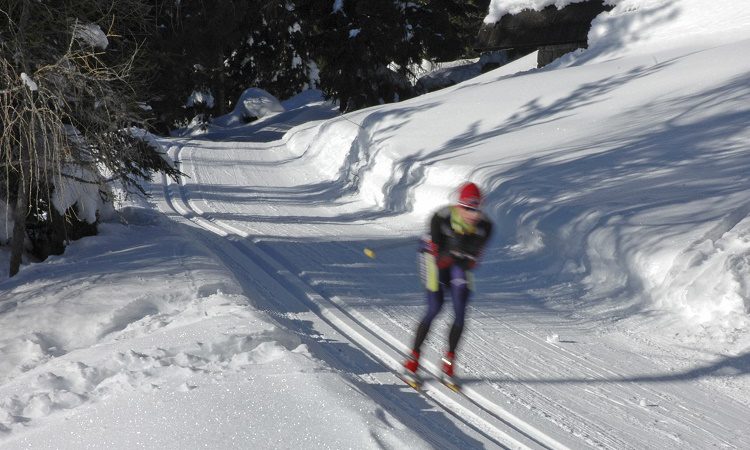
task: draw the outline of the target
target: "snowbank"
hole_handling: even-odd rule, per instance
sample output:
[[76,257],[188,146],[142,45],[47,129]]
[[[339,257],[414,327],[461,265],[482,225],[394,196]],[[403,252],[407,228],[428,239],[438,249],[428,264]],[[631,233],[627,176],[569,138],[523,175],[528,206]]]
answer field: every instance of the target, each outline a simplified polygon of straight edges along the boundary
[[97,219],[97,212],[105,207],[104,202],[99,192],[100,188],[97,176],[87,169],[77,166],[68,165],[63,168],[63,172],[64,176],[60,178],[56,184],[52,197],[52,202],[56,210],[62,214],[70,208],[76,206],[76,214],[78,218],[92,225]]
[[425,61],[419,69],[425,73],[418,78],[416,85],[422,92],[429,92],[457,84],[475,77],[486,71],[485,67],[491,64],[496,67],[506,63],[508,58],[505,52],[502,51],[498,52],[489,52],[485,53],[479,58],[455,61],[446,63],[437,63],[433,64]]
[[305,447],[313,444],[334,449],[357,443],[387,442],[390,447],[425,448],[416,435],[401,425],[394,429],[389,415],[338,372],[312,356],[308,345],[316,340],[288,330],[281,324],[307,321],[303,314],[290,313],[272,318],[253,305],[233,276],[206,247],[200,232],[181,230],[184,225],[167,220],[156,211],[131,207],[122,211],[131,225],[102,224],[100,235],[72,243],[63,256],[51,256],[47,263],[29,266],[13,279],[4,281],[0,315],[0,444],[4,448],[80,448],[95,445],[111,448],[160,447],[233,447],[240,446]]
[[[452,92],[467,87],[465,83],[402,103],[369,108],[326,121],[314,127],[308,125],[294,128],[285,135],[284,140],[293,154],[307,156],[314,167],[331,179],[339,179],[355,187],[360,199],[374,206],[393,212],[407,213],[420,218],[434,208],[436,199],[449,199],[457,186],[469,179],[479,182],[484,182],[475,171],[475,163],[444,165],[424,164],[422,156],[430,156],[427,150],[432,148],[436,155],[442,152],[438,148],[451,130],[455,130],[462,110],[452,110],[450,106],[440,110],[440,115],[433,113],[426,118],[412,121],[412,115],[419,119],[419,110],[430,108],[433,98],[450,97]],[[493,79],[523,73],[536,67],[536,52],[486,74]],[[423,129],[412,132],[402,132],[406,125],[417,127],[423,120],[428,123]],[[474,77],[466,83],[484,84],[484,77]],[[424,155],[411,155],[415,151],[428,153]]]
[[[511,64],[448,89],[397,104],[373,108],[324,123],[299,141],[290,140],[297,154],[319,155],[313,162],[331,176],[352,184],[361,200],[390,212],[406,212],[419,221],[448,198],[458,184],[469,179],[485,187],[489,194],[486,206],[501,230],[494,249],[538,264],[552,282],[566,283],[576,279],[590,310],[610,315],[657,312],[668,321],[690,328],[698,324],[717,328],[711,335],[729,343],[750,326],[747,289],[750,275],[744,269],[750,257],[744,245],[747,185],[742,173],[750,162],[742,154],[748,135],[750,60],[739,58],[749,42],[741,40],[717,47],[717,40],[696,37],[732,29],[734,40],[749,32],[745,5],[718,5],[698,0],[689,2],[624,1],[597,22],[617,27],[621,34],[606,33],[593,41],[591,49],[570,54],[564,61],[540,70],[521,69]],[[660,41],[655,51],[642,43]],[[676,38],[682,34],[692,36],[688,42]]]
[[230,127],[243,125],[251,121],[282,112],[285,110],[279,101],[265,90],[257,88],[247,88],[241,95],[237,101],[236,105],[232,112],[226,115],[215,118],[210,124],[221,127]]
[[332,179],[337,177],[345,168],[345,160],[353,143],[357,138],[359,131],[359,125],[352,119],[343,119],[339,118],[323,122],[317,127],[310,127],[306,125],[294,128],[285,134],[286,146],[296,155],[305,155],[314,161],[315,167],[325,176]]
[[[594,19],[588,38],[589,49],[585,51],[585,58],[567,57],[567,61],[580,63],[598,58],[614,58],[637,52],[653,53],[661,49],[684,45],[720,45],[743,39],[750,38],[750,4],[746,2],[717,2],[710,0],[605,0],[606,4],[615,6],[610,12],[604,12]],[[552,5],[560,9],[572,3],[578,3],[585,0],[492,0],[484,23],[496,23],[504,14],[516,14],[525,9],[540,10]]]
[[325,100],[323,92],[317,89],[307,89],[292,97],[281,102],[282,109],[287,111],[295,109],[323,103]]
[[588,36],[589,48],[585,53],[583,61],[591,61],[595,59],[610,59],[636,53],[654,53],[660,50],[677,46],[688,46],[696,49],[725,44],[750,38],[750,2],[717,2],[710,0],[620,0],[608,2],[616,5],[612,11],[603,13],[594,19]]

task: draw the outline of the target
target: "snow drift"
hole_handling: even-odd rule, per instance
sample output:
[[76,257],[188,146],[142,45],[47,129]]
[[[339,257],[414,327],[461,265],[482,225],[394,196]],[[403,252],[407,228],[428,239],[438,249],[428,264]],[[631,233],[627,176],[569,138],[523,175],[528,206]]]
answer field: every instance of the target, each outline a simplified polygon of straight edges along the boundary
[[[296,153],[309,152],[325,172],[353,185],[362,199],[382,208],[409,213],[413,220],[421,220],[435,205],[435,198],[447,198],[458,183],[468,179],[481,183],[489,193],[486,206],[501,229],[493,251],[516,252],[560,282],[579,281],[583,290],[575,295],[587,300],[588,307],[607,311],[662,311],[682,325],[719,328],[721,338],[731,341],[748,326],[748,215],[746,171],[750,162],[742,150],[750,135],[750,77],[750,60],[737,57],[750,42],[750,5],[706,2],[620,1],[612,11],[597,18],[590,34],[591,49],[577,52],[541,70],[533,70],[530,57],[451,88],[401,103],[368,109],[323,123],[314,134],[309,128],[301,138],[294,129],[287,135]],[[707,36],[685,45],[680,36]]]
[[247,88],[240,96],[236,103],[235,107],[231,113],[216,118],[212,121],[212,125],[223,127],[237,126],[274,114],[282,112],[285,110],[278,99],[263,89],[255,88]]

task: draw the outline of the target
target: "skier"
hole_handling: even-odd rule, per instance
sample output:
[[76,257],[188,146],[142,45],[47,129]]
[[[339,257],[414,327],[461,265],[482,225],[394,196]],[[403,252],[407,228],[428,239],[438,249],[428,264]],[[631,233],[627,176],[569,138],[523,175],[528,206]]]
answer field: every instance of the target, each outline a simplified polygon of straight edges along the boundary
[[428,334],[432,322],[443,306],[445,290],[450,290],[455,316],[449,335],[447,351],[443,360],[443,381],[454,390],[458,390],[458,385],[454,376],[455,352],[464,328],[465,312],[473,287],[471,270],[475,268],[492,231],[492,224],[486,215],[479,209],[482,198],[479,188],[473,183],[468,182],[460,188],[458,204],[444,207],[437,211],[430,220],[429,233],[422,238],[419,257],[421,278],[425,284],[428,309],[418,326],[411,353],[404,363],[404,373],[407,383],[418,389],[421,383],[417,373],[419,368],[420,349]]

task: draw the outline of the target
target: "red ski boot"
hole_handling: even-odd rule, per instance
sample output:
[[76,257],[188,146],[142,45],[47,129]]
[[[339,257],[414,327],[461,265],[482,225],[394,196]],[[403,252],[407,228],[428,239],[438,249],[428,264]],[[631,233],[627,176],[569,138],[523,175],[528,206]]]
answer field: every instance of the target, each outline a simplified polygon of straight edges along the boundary
[[404,366],[403,375],[404,381],[408,384],[413,388],[418,390],[421,388],[422,380],[418,374],[420,353],[416,350],[412,350],[411,354],[408,356],[403,365]]
[[443,365],[442,369],[443,371],[443,375],[441,381],[448,387],[452,390],[456,392],[460,392],[460,386],[454,374],[454,366],[455,356],[454,352],[447,352],[442,359]]

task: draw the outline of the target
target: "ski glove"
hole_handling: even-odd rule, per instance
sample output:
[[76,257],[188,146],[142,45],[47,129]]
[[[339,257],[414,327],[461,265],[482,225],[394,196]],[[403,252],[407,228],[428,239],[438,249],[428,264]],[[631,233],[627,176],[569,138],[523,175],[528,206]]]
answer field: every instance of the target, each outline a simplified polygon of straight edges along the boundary
[[452,255],[440,254],[440,250],[436,244],[431,240],[433,239],[424,238],[420,246],[419,251],[425,253],[427,253],[433,256],[438,267],[438,269],[445,269],[453,265],[454,261]]
[[420,250],[433,256],[439,269],[444,269],[450,267],[454,263],[454,259],[451,255],[447,254],[440,254],[438,246],[432,240],[428,239],[422,239],[422,245]]
[[438,246],[429,238],[426,237],[421,240],[420,252],[428,253],[433,256],[438,256]]

